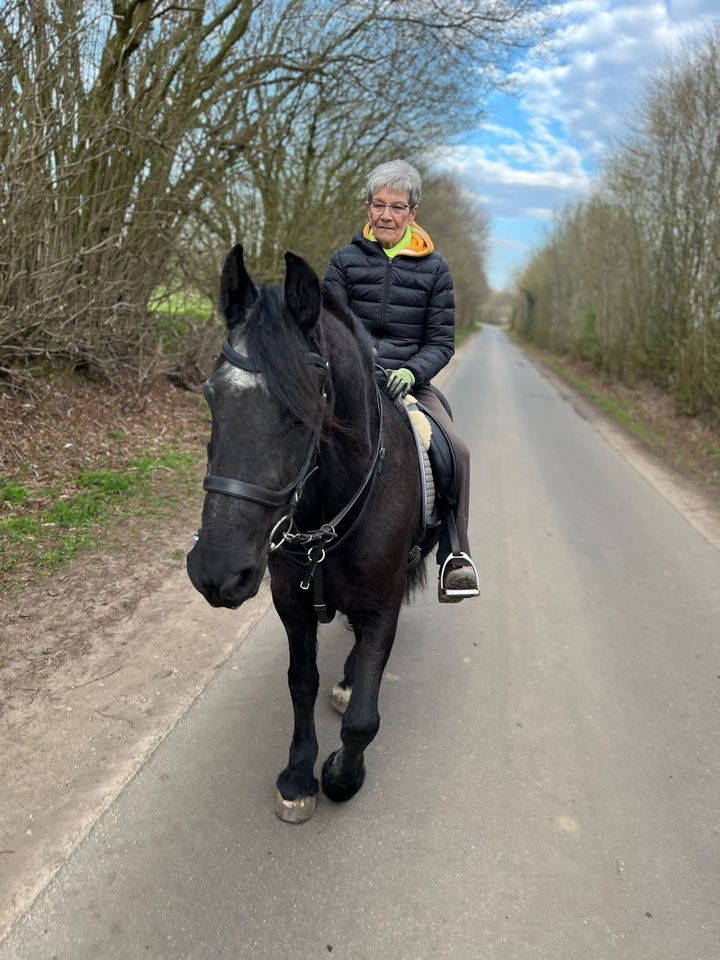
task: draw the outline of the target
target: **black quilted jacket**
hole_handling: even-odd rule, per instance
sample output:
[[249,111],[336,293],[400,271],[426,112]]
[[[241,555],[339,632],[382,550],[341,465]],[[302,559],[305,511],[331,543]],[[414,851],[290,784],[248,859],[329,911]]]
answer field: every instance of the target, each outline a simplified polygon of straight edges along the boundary
[[427,383],[447,364],[454,352],[454,301],[453,282],[447,262],[439,253],[432,251],[423,256],[406,256],[401,252],[390,261],[378,243],[365,239],[362,233],[358,233],[349,245],[338,250],[332,255],[325,279],[330,292],[362,321],[370,335],[377,353],[377,362],[388,369],[407,368],[414,373],[418,386]]

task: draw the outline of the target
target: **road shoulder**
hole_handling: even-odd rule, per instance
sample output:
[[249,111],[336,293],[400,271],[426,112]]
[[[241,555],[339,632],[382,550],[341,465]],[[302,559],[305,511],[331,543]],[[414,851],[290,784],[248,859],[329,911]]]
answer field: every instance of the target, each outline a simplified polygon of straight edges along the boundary
[[603,436],[605,440],[619,452],[647,482],[679,512],[691,526],[716,548],[720,550],[720,508],[717,497],[712,496],[704,485],[692,476],[685,474],[665,461],[638,438],[631,434],[581,392],[559,376],[531,351],[525,350],[516,341],[516,345],[566,401]]

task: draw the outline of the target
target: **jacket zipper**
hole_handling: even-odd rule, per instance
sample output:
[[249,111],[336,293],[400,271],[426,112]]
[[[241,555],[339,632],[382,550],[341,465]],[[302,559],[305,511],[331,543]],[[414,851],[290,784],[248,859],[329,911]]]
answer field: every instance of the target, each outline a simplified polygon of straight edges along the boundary
[[392,261],[390,258],[386,258],[387,262],[386,274],[384,284],[381,305],[381,312],[379,328],[379,332],[385,330],[385,321],[388,303],[392,268]]

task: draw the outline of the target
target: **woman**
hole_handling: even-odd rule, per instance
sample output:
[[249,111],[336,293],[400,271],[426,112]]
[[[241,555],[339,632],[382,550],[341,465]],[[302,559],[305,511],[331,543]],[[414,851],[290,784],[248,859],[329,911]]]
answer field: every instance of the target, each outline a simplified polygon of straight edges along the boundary
[[[429,235],[414,222],[421,196],[421,179],[417,169],[401,159],[376,166],[367,179],[366,192],[368,223],[353,239],[351,244],[333,253],[325,279],[330,292],[362,321],[371,336],[379,364],[389,371],[387,391],[392,400],[410,393],[436,416],[445,428],[455,448],[458,470],[457,480],[459,497],[456,520],[461,551],[466,555],[443,566],[450,552],[448,536],[444,530],[437,556],[444,575],[438,586],[440,602],[454,602],[479,593],[476,571],[470,557],[468,536],[469,480],[470,456],[440,400],[430,387],[431,379],[447,364],[454,352],[454,304],[453,283],[447,262],[434,248]],[[448,591],[462,591],[454,596]]]

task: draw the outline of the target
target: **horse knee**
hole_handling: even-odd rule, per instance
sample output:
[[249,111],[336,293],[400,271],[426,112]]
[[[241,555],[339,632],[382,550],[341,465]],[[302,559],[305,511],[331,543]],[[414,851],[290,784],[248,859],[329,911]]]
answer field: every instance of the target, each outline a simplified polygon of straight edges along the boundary
[[341,737],[343,744],[357,748],[363,748],[373,740],[377,734],[380,724],[380,717],[378,711],[351,714],[350,706],[344,716],[341,731]]

